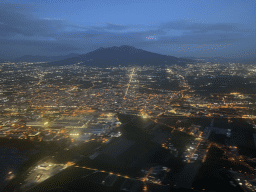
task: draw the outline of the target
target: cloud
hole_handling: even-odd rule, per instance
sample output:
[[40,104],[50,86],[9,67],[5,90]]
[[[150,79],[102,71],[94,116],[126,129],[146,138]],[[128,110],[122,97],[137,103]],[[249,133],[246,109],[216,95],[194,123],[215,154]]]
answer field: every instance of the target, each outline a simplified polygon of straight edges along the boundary
[[94,26],[90,28],[100,31],[119,31],[124,30],[130,28],[130,26],[128,25],[116,24],[110,23],[108,23],[104,26]]
[[238,23],[207,23],[201,22],[203,23],[198,23],[190,22],[185,20],[181,20],[179,21],[175,21],[162,23],[159,27],[161,29],[166,31],[167,30],[180,30],[185,31],[188,33],[210,33],[218,31],[227,32],[243,32],[245,28],[248,28],[246,26]]
[[35,35],[40,36],[50,36],[55,32],[59,30],[62,30],[65,26],[64,22],[60,20],[48,20],[40,19],[34,16],[31,12],[31,7],[19,5],[15,5],[0,3],[0,23],[1,28],[0,32],[0,36],[8,37],[13,36],[17,34],[20,34],[26,36],[31,36]]
[[[181,44],[185,45],[208,44],[233,44],[238,43],[240,47],[246,47],[250,41],[255,40],[256,28],[255,24],[248,26],[236,23],[202,23],[190,22],[186,20],[181,20],[149,24],[151,25],[141,24],[134,25],[130,24],[102,23],[101,25],[80,25],[58,18],[40,18],[33,14],[35,7],[27,5],[19,5],[11,3],[0,3],[0,52],[13,51],[13,54],[36,54],[40,55],[51,54],[62,54],[72,52],[84,53],[102,47],[125,45],[131,45],[140,48],[148,49],[152,51],[159,52],[158,47],[177,45]],[[149,36],[157,37],[151,40],[145,38]],[[249,46],[254,46],[251,42]]]
[[68,32],[64,31],[57,34],[56,35],[55,37],[58,39],[64,39],[79,40],[84,41],[82,40],[90,39],[94,38],[98,36],[100,36],[104,33],[98,33],[100,32],[89,30],[91,31],[76,31]]

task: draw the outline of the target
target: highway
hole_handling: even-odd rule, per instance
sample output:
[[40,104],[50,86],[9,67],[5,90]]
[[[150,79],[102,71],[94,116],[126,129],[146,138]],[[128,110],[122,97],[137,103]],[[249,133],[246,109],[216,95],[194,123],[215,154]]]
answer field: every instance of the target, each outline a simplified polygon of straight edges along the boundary
[[130,76],[129,82],[128,82],[126,91],[123,99],[125,99],[129,89],[130,85],[131,82],[134,74],[135,68],[134,69],[133,67],[132,72],[129,76]]

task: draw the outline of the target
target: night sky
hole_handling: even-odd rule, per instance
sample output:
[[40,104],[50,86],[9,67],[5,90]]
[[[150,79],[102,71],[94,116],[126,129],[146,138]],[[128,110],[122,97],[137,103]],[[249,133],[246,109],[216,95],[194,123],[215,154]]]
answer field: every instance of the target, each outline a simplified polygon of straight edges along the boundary
[[255,17],[256,4],[255,0],[9,0],[0,0],[0,58],[5,59],[27,55],[47,55],[51,56],[64,55],[72,53],[83,54],[101,47],[109,47],[114,46],[129,45],[149,51],[169,55],[180,57],[187,56],[211,56],[240,57],[254,57],[256,50],[255,46],[256,38],[256,15]]

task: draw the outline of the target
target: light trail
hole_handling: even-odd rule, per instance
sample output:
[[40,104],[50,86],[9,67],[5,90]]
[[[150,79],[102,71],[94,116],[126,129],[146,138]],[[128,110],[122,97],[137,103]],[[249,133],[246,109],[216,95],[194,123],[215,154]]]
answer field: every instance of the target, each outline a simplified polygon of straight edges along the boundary
[[210,144],[207,148],[206,152],[203,158],[202,162],[205,162],[209,149],[210,148],[212,144]]
[[128,92],[130,85],[131,82],[134,74],[135,68],[134,69],[133,67],[132,72],[130,75],[129,83],[127,85],[128,87],[127,88],[123,99],[125,100],[125,98]]
[[74,167],[83,169],[92,170],[96,171],[97,172],[107,173],[113,175],[115,175],[121,177],[134,179],[136,178],[132,178],[126,175],[122,175],[118,173],[109,172],[104,170],[101,170],[94,168],[87,167],[83,166],[75,165]]

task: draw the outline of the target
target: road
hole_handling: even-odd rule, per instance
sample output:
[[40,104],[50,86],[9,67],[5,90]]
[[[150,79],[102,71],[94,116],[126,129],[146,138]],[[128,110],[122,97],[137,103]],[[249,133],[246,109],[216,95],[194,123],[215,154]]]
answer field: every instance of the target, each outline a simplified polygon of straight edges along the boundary
[[128,84],[127,83],[127,87],[124,97],[124,100],[128,92],[130,85],[131,82],[134,74],[135,68],[133,68],[132,71],[131,75],[130,73],[130,78]]

